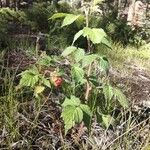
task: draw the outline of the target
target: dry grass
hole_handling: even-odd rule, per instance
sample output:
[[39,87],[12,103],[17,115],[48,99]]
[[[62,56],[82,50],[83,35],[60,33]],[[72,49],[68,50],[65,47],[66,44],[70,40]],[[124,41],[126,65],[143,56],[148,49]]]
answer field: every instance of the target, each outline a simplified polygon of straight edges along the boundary
[[[16,71],[12,72],[11,74],[9,70],[4,70],[3,66],[3,62],[1,62],[0,76],[2,79],[1,87],[0,104],[1,104],[0,111],[0,149],[49,149],[53,150],[57,149],[68,150],[78,149],[85,150],[121,150],[133,150],[131,149],[140,150],[150,150],[150,117],[146,109],[135,111],[130,107],[128,110],[124,110],[120,112],[118,118],[116,118],[116,124],[111,128],[107,129],[103,128],[100,124],[93,123],[91,132],[90,136],[85,132],[79,137],[76,131],[78,127],[73,130],[71,135],[70,133],[67,137],[63,137],[63,124],[60,118],[60,114],[61,110],[59,106],[59,95],[49,92],[51,93],[48,98],[44,99],[39,103],[38,108],[36,107],[37,101],[32,97],[32,93],[26,89],[18,91],[15,90],[15,80]],[[101,54],[106,55],[110,60],[112,67],[115,67],[117,69],[124,75],[132,74],[132,69],[127,68],[135,65],[139,68],[146,68],[146,70],[150,71],[150,51],[149,47],[142,47],[138,50],[134,48],[130,47],[124,48],[118,44],[115,44],[113,50],[110,51],[106,50],[101,50]],[[3,55],[1,55],[1,60],[3,59]]]

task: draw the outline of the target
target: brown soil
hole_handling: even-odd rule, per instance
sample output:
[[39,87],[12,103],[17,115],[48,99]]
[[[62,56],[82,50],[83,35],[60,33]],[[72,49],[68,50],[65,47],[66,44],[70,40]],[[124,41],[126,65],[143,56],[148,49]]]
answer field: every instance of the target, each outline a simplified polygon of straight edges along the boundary
[[129,100],[133,105],[141,105],[145,107],[145,106],[150,108],[150,75],[146,69],[135,67],[133,69],[133,67],[129,69],[132,69],[132,73],[124,76],[119,72],[112,70],[110,73],[110,77],[112,82],[117,86],[122,89]]

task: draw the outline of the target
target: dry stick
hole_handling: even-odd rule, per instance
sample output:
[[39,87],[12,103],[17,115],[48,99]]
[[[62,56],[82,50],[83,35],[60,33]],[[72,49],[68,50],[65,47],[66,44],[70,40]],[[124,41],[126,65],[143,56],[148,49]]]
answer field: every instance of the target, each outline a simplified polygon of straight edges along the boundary
[[[91,87],[89,81],[87,81],[86,88],[85,99],[88,100],[89,94],[92,88]],[[88,77],[89,77],[91,73],[92,64],[90,64],[88,70],[87,78]]]

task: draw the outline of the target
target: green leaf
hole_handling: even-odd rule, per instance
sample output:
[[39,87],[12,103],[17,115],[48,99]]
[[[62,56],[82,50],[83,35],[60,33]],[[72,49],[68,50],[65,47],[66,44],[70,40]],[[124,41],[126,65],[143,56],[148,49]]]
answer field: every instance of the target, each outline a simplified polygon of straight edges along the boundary
[[80,16],[81,15],[68,14],[67,14],[63,21],[61,28],[62,27],[72,24],[75,20],[76,21]]
[[127,108],[128,108],[129,105],[126,97],[122,92],[122,91],[116,88],[114,88],[114,93],[116,98],[119,102],[122,107]]
[[103,29],[95,28],[91,28],[85,27],[83,30],[83,36],[89,38],[92,42],[93,44],[97,44],[101,43],[104,37],[106,37],[106,34]]
[[102,119],[107,129],[109,126],[110,126],[112,118],[110,115],[106,115],[102,114]]
[[83,119],[83,112],[81,108],[80,107],[76,107],[74,114],[74,118],[76,123],[80,123]]
[[81,30],[75,34],[72,45],[73,45],[76,40],[82,35],[83,35],[83,30]]
[[84,76],[84,70],[80,67],[76,65],[74,65],[73,67],[72,65],[71,73],[72,77],[77,83],[81,83],[82,85],[85,81]]
[[80,103],[80,99],[72,95],[70,99],[66,98],[62,105],[63,107],[70,106],[79,106],[81,102]]
[[67,14],[68,13],[57,13],[55,14],[51,17],[48,19],[52,19],[52,20],[65,17]]
[[105,99],[110,101],[113,97],[114,94],[113,89],[110,85],[106,85],[103,87],[103,91],[105,98]]
[[84,113],[89,114],[87,115],[92,116],[92,113],[88,105],[82,104],[81,103],[80,107]]
[[83,68],[89,65],[93,62],[95,61],[98,56],[96,54],[93,54],[89,55],[84,56],[83,60],[82,58],[82,66]]
[[82,28],[81,27],[84,23],[85,18],[84,15],[80,15],[80,17],[75,21],[78,28]]
[[106,35],[106,34],[103,29],[101,29],[93,28],[92,30],[92,34],[89,36],[90,40],[94,43],[92,44],[98,44],[102,42],[102,40]]
[[63,119],[65,126],[65,136],[67,132],[67,131],[72,128],[75,124],[74,114],[76,109],[76,107],[74,106],[66,106],[65,108],[64,106],[61,116]]
[[98,65],[99,63],[99,68],[101,72],[106,72],[107,74],[108,69],[109,71],[110,66],[108,61],[107,58],[103,57],[99,57],[99,61]]
[[99,86],[99,82],[97,78],[97,76],[96,76],[92,75],[94,76],[89,76],[88,79],[94,86],[98,87]]
[[73,52],[77,50],[78,49],[74,46],[70,46],[68,47],[63,51],[62,56],[65,57],[69,55]]
[[[89,105],[81,104],[81,103],[80,99],[72,95],[70,98],[71,99],[66,98],[62,105],[63,109],[61,116],[63,118],[65,125],[65,134],[66,134],[68,130],[72,128],[75,124],[75,123],[79,123],[83,120],[83,116],[86,118],[84,119],[89,119],[87,120],[90,121],[90,119],[92,115],[92,114],[89,107],[87,106]],[[86,125],[89,125],[89,122],[86,123],[88,124]]]
[[40,65],[46,66],[49,67],[51,65],[52,59],[50,56],[46,55],[44,55],[43,57],[42,55],[42,59],[41,57],[37,63]]
[[32,70],[27,70],[21,73],[21,79],[19,85],[21,86],[25,86],[34,87],[35,84],[39,81],[39,77],[37,73],[36,75],[36,71],[31,69]]
[[45,88],[44,86],[36,86],[34,90],[35,95],[36,94],[39,94],[43,92]]
[[73,53],[73,58],[75,59],[76,63],[77,63],[83,59],[85,54],[85,51],[83,49],[79,48]]
[[111,43],[107,40],[108,39],[104,37],[101,42],[103,44],[109,48],[112,49],[112,47]]
[[94,0],[93,3],[94,6],[98,4],[103,2],[105,0]]
[[50,88],[51,88],[51,86],[50,81],[43,77],[40,79],[42,79],[42,83],[46,86]]
[[61,116],[62,117],[65,124],[65,134],[66,134],[68,130],[72,128],[75,124],[76,123],[80,123],[83,119],[83,113],[82,109],[78,106],[69,105],[65,105],[65,107],[63,107],[63,110]]
[[90,36],[91,34],[92,36],[92,29],[88,27],[84,27],[83,30],[83,36],[89,38]]

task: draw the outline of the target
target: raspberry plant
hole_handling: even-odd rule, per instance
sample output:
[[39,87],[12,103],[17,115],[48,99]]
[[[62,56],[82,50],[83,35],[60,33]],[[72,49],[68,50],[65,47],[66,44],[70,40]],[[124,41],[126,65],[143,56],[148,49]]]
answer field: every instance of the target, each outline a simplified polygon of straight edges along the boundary
[[[83,113],[87,113],[90,119],[84,123],[90,128],[91,119],[94,114],[96,115],[98,121],[103,122],[107,128],[113,119],[111,115],[113,108],[116,104],[116,99],[124,107],[129,107],[125,97],[120,90],[114,88],[107,83],[109,82],[104,82],[100,76],[101,73],[106,73],[109,69],[109,64],[108,60],[104,57],[94,53],[94,44],[104,44],[110,48],[110,44],[108,40],[107,41],[107,36],[105,32],[102,28],[89,28],[89,22],[90,16],[94,12],[94,8],[96,8],[97,4],[101,2],[100,0],[94,0],[88,8],[87,5],[83,6],[84,13],[79,15],[63,13],[57,13],[53,15],[50,19],[58,19],[63,18],[62,26],[60,27],[65,27],[72,24],[72,23],[76,23],[77,25],[82,24],[86,25],[81,30],[76,33],[73,40],[72,45],[68,47],[63,51],[62,56],[68,59],[70,63],[71,67],[72,83],[78,89],[83,89],[83,93],[79,94],[82,99],[76,97],[79,91],[73,93],[76,95],[71,95],[70,98],[66,98],[62,105],[63,109],[62,115],[65,125],[65,132],[67,133],[68,130],[76,124],[74,123],[79,123],[83,120],[88,120],[88,118],[84,118]],[[82,36],[87,39],[87,45],[88,49],[86,50],[76,47],[75,46],[75,42]],[[104,103],[99,102],[99,94],[103,100]],[[83,110],[80,105],[82,105],[83,102],[86,109]],[[82,96],[84,92],[84,97]]]
[[[112,115],[111,115],[115,107],[119,105],[123,106],[124,108],[128,107],[128,103],[125,97],[122,92],[118,89],[111,86],[107,78],[107,73],[109,69],[109,64],[108,59],[95,53],[94,52],[94,44],[104,44],[110,48],[110,44],[107,38],[105,31],[101,28],[90,28],[89,23],[90,16],[94,11],[94,9],[100,1],[98,0],[94,0],[91,5],[87,6],[83,6],[84,10],[83,14],[77,14],[57,13],[53,15],[50,19],[54,20],[57,19],[63,19],[62,27],[66,28],[68,26],[74,23],[78,25],[83,25],[84,27],[74,35],[74,38],[71,46],[67,47],[62,53],[58,59],[67,60],[69,65],[70,71],[69,69],[70,80],[65,80],[62,86],[62,91],[66,98],[62,104],[62,112],[61,116],[63,119],[65,126],[65,134],[67,134],[68,130],[72,128],[76,123],[80,123],[83,121],[90,131],[91,124],[93,116],[97,116],[96,117],[97,122],[102,123],[107,129],[111,123],[112,124],[114,119]],[[20,86],[28,86],[34,89],[36,97],[43,92],[45,88],[52,88],[51,84],[52,85],[59,84],[59,88],[61,85],[61,81],[62,77],[55,75],[49,70],[50,74],[46,76],[46,73],[41,73],[42,66],[55,66],[50,63],[55,62],[53,58],[46,55],[42,58],[42,61],[38,61],[37,72],[33,74],[31,70],[28,70],[22,73],[22,78],[20,82]],[[74,46],[78,40],[82,35],[87,41],[87,50]],[[51,80],[56,79],[57,83]]]

